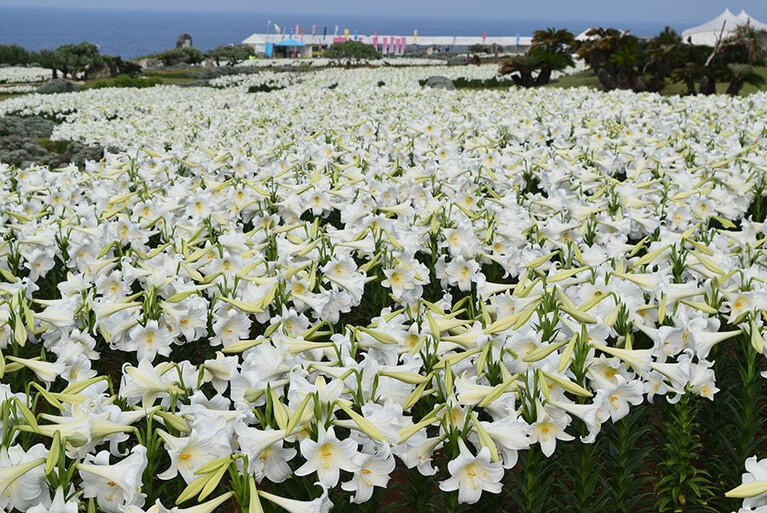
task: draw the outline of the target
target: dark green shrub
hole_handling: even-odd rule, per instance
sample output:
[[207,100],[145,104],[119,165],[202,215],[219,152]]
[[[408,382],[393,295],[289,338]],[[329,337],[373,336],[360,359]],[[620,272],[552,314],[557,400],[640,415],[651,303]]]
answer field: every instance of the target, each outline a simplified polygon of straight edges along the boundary
[[20,167],[36,164],[57,168],[73,163],[81,167],[87,160],[100,160],[103,156],[103,148],[98,146],[89,146],[79,142],[50,140],[55,123],[50,120],[35,116],[28,117],[4,116],[0,118],[0,162]]
[[344,62],[348,65],[357,65],[364,62],[381,58],[381,53],[372,45],[356,41],[350,40],[342,42],[334,43],[326,50],[326,58],[340,62]]
[[140,75],[142,71],[142,67],[136,62],[123,60],[120,56],[115,57],[109,56],[103,56],[104,63],[109,69],[111,77],[116,77],[123,74],[133,76],[131,77],[136,77]]
[[110,87],[121,88],[143,88],[152,87],[163,83],[161,79],[157,77],[132,77],[128,75],[119,75],[110,83],[105,80],[100,80],[93,84],[93,88],[97,89]]
[[246,75],[257,74],[261,71],[256,67],[237,67],[226,66],[222,67],[216,67],[208,68],[198,73],[192,75],[196,78],[208,80],[223,76],[236,75]]
[[12,45],[0,45],[0,63],[16,66],[19,65],[28,65],[31,61],[31,55],[26,49],[18,45]]
[[250,93],[263,92],[270,92],[276,90],[284,89],[284,86],[274,86],[270,84],[261,84],[257,85],[249,86],[248,91]]
[[452,81],[456,88],[467,89],[491,89],[508,88],[513,86],[516,84],[511,80],[499,79],[496,77],[492,77],[488,79],[468,79],[464,77],[458,77]]
[[125,87],[144,88],[162,84],[162,80],[157,77],[132,77],[128,75],[120,75],[115,78],[113,85],[115,87]]
[[36,92],[40,94],[50,94],[72,92],[80,91],[80,86],[73,82],[63,79],[58,78],[49,81],[38,88]]
[[199,50],[195,48],[184,47],[166,50],[159,54],[157,56],[165,66],[172,66],[182,64],[196,65],[204,61],[205,55]]
[[474,44],[468,47],[468,49],[470,53],[476,53],[474,54],[483,53],[490,53],[491,49],[490,46],[482,44]]

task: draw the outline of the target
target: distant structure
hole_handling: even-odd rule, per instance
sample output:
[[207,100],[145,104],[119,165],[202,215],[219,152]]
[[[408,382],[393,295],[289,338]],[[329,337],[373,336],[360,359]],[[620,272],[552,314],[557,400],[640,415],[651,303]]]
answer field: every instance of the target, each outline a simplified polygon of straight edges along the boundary
[[176,42],[176,48],[190,48],[193,46],[192,41],[192,36],[188,33],[184,32],[179,35]]
[[743,10],[736,16],[726,8],[724,12],[715,18],[701,25],[686,29],[681,35],[683,41],[698,45],[704,45],[714,47],[720,39],[725,39],[735,33],[737,27],[744,25],[748,25],[760,33],[763,44],[767,41],[767,24],[755,19]]
[[523,53],[530,47],[532,38],[528,36],[515,36],[495,37],[484,35],[475,37],[467,36],[420,36],[416,33],[407,36],[387,35],[348,35],[306,34],[298,30],[293,35],[282,33],[273,34],[255,33],[241,42],[253,47],[256,52],[271,57],[273,49],[287,46],[298,50],[299,56],[308,57],[319,54],[331,44],[351,39],[373,45],[385,56],[411,54],[425,54],[465,52],[475,45],[486,47],[488,51]]

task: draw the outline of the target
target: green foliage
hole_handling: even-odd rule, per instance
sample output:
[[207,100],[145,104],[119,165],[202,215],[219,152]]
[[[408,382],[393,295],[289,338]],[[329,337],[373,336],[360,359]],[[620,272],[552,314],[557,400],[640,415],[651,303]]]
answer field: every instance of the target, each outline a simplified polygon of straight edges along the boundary
[[76,44],[66,44],[59,47],[54,51],[52,66],[57,70],[61,71],[64,77],[71,76],[74,78],[85,76],[89,72],[99,69],[104,65],[104,60],[100,54],[97,46],[87,42],[83,42]]
[[604,510],[625,512],[634,511],[650,511],[650,498],[648,490],[651,479],[648,468],[649,456],[652,450],[647,436],[650,430],[646,422],[648,409],[644,404],[632,408],[628,415],[614,424],[605,425],[604,459],[602,469],[604,476],[604,483],[608,507]]
[[364,62],[381,58],[381,53],[371,45],[357,41],[350,40],[342,42],[334,43],[327,49],[326,54],[327,58],[352,65],[357,65]]
[[15,66],[29,64],[33,62],[31,53],[20,45],[0,45],[0,63]]
[[33,61],[40,65],[42,67],[54,70],[54,78],[56,73],[55,58],[55,51],[48,49],[44,49],[39,52],[35,53],[32,57]]
[[474,54],[483,53],[490,53],[490,48],[488,45],[480,44],[472,44],[474,45],[470,45],[468,49],[469,53],[476,53]]
[[180,48],[167,49],[156,56],[159,58],[165,66],[173,66],[181,64],[195,65],[204,61],[205,55],[198,49],[190,47],[184,47]]
[[47,82],[38,88],[36,92],[40,94],[51,94],[71,92],[75,92],[80,91],[80,85],[62,78],[56,78]]
[[506,79],[500,79],[497,77],[492,77],[488,79],[471,79],[463,77],[458,77],[452,81],[456,88],[461,89],[505,89],[514,85],[514,82]]
[[215,61],[216,66],[221,66],[222,62],[228,66],[234,66],[239,63],[244,61],[255,55],[255,50],[250,45],[242,44],[236,45],[223,45],[211,50],[207,54],[207,56]]
[[514,83],[522,87],[533,87],[535,83],[534,73],[539,72],[541,68],[540,58],[536,55],[527,54],[515,56],[502,62],[499,68],[498,75],[510,75]]
[[574,46],[575,51],[591,68],[605,90],[622,89],[658,92],[664,90],[667,82],[684,84],[686,94],[711,94],[716,92],[716,82],[727,82],[726,92],[733,95],[739,94],[745,85],[762,85],[765,77],[755,71],[753,67],[764,64],[765,52],[758,34],[751,26],[741,26],[732,35],[713,48],[699,45],[685,44],[677,33],[668,27],[648,42],[644,42],[629,33],[611,28],[595,28],[587,32],[588,39],[579,42]]
[[684,67],[687,61],[687,54],[686,47],[682,43],[681,36],[667,26],[663,31],[649,41],[644,49],[644,71],[647,77],[645,81],[647,89],[654,92],[659,92],[665,87],[667,78],[671,75],[674,69]]
[[222,67],[210,67],[198,72],[193,73],[191,77],[204,80],[209,80],[223,76],[238,75],[255,75],[260,73],[261,71],[258,67],[254,66],[235,67],[227,66]]
[[122,75],[128,75],[132,77],[136,77],[142,72],[142,68],[138,63],[131,61],[124,61],[121,57],[103,56],[105,64],[110,69],[110,76],[115,77]]
[[253,85],[248,88],[248,93],[267,92],[284,89],[286,86],[276,85],[272,83],[263,83],[261,84]]
[[554,486],[554,463],[542,453],[538,444],[532,446],[527,450],[519,452],[519,460],[515,468],[519,468],[519,472],[512,474],[515,492],[510,495],[519,513],[546,513],[556,510],[553,492]]
[[98,89],[99,88],[113,87],[122,88],[143,88],[152,87],[163,83],[161,79],[157,77],[132,77],[128,75],[119,75],[110,83],[104,80],[96,82],[93,87]]
[[560,71],[574,65],[572,50],[575,40],[574,35],[565,29],[548,28],[550,29],[535,31],[531,46],[525,55],[516,56],[501,62],[498,73],[502,75],[510,75],[516,84],[525,87],[541,86],[550,83],[553,71]]
[[713,482],[702,458],[704,448],[698,431],[697,414],[699,407],[699,399],[686,392],[676,404],[665,404],[662,409],[663,417],[661,458],[657,465],[659,473],[655,486],[656,495],[655,508],[660,513],[671,511],[675,512],[682,511],[715,511],[707,504],[713,497]]
[[710,475],[716,476],[717,489],[712,503],[718,511],[733,511],[738,509],[739,500],[725,498],[724,493],[740,484],[743,462],[747,458],[765,451],[767,440],[765,433],[765,422],[767,418],[767,384],[760,374],[764,369],[766,361],[752,349],[749,333],[744,333],[729,344],[714,347],[711,355],[720,390],[714,402],[704,402],[699,415],[707,421],[701,425],[708,452],[718,456],[707,460]]
[[20,167],[35,164],[46,165],[54,169],[72,163],[82,166],[86,160],[100,160],[103,156],[103,148],[95,146],[88,146],[78,142],[60,141],[50,141],[55,123],[50,120],[35,116],[30,117],[4,116],[0,118],[0,162]]
[[605,90],[621,89],[644,90],[644,85],[640,79],[642,60],[642,42],[636,37],[627,32],[612,28],[593,28],[586,33],[587,39],[577,42],[574,46],[574,50],[593,70]]

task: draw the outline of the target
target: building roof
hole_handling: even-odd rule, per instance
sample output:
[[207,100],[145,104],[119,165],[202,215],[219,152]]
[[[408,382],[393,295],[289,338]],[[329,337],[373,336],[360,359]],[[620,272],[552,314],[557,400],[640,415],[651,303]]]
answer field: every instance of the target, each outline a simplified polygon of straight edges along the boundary
[[307,45],[303,42],[295,39],[289,38],[287,39],[281,40],[275,44],[275,46],[286,47],[302,47]]

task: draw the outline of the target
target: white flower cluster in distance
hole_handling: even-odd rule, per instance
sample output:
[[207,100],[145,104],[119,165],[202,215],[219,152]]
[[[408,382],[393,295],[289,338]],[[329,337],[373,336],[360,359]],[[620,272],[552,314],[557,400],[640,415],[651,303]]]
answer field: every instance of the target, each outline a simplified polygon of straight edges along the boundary
[[38,82],[43,82],[52,79],[52,70],[47,68],[14,66],[9,66],[5,67],[0,67],[0,84],[8,84]]

